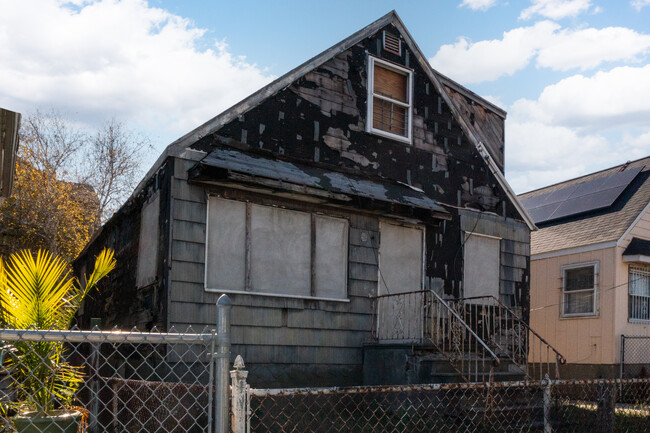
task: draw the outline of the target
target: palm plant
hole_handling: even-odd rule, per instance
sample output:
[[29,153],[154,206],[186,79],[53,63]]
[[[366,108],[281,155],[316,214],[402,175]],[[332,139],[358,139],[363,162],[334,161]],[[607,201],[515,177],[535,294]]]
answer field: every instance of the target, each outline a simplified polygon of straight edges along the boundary
[[[69,265],[66,261],[46,251],[39,250],[36,255],[26,250],[10,256],[6,263],[0,259],[0,309],[5,326],[17,329],[69,329],[74,317],[86,295],[116,266],[112,251],[104,250],[98,255],[92,274],[85,278],[85,284],[81,284],[71,273]],[[44,415],[58,408],[70,406],[83,379],[81,370],[65,361],[63,341],[18,341],[4,348],[4,363],[8,370],[22,410]]]

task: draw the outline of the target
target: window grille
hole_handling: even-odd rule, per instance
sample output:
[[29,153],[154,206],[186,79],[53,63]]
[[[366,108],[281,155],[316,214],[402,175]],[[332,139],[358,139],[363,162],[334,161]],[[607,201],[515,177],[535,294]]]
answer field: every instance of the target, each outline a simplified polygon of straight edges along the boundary
[[632,320],[639,320],[650,321],[650,266],[636,265],[629,265],[629,318]]

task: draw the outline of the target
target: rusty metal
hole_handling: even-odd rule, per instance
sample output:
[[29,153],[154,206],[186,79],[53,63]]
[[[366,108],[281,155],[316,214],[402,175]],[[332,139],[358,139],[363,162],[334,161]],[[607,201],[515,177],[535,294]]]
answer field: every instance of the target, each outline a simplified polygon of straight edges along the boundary
[[429,291],[416,291],[379,296],[375,298],[373,336],[379,342],[396,342],[432,345],[447,359],[465,382],[484,382],[493,380],[494,367],[500,364],[499,358],[494,352],[450,305],[435,292]]
[[447,302],[468,324],[491,349],[500,357],[508,359],[515,367],[530,379],[542,380],[547,374],[559,380],[559,365],[566,364],[566,359],[556,349],[534,330],[515,311],[493,296],[479,296],[451,300]]

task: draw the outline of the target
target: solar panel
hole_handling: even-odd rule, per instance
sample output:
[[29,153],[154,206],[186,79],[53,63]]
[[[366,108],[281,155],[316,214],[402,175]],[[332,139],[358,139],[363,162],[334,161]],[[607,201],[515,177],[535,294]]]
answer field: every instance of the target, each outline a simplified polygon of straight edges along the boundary
[[631,169],[565,187],[548,193],[541,194],[521,201],[535,223],[541,223],[583,213],[606,208],[612,205],[621,194],[644,167],[637,167]]

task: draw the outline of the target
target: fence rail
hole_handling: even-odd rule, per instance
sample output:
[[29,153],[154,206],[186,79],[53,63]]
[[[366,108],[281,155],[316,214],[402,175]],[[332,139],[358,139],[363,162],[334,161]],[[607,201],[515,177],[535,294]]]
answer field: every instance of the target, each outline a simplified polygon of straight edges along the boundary
[[32,330],[0,329],[0,432],[45,432],[52,433],[81,432],[208,433],[229,431],[229,396],[228,361],[230,350],[230,300],[223,296],[218,303],[218,316],[214,328],[196,332],[192,329],[144,332],[132,331]]
[[524,432],[549,433],[553,432],[584,433],[643,432],[650,431],[650,379],[573,381],[547,380],[543,381],[372,387],[280,389],[248,389],[247,394],[249,415],[246,419],[251,433],[272,432],[357,432],[380,433],[407,432]]

